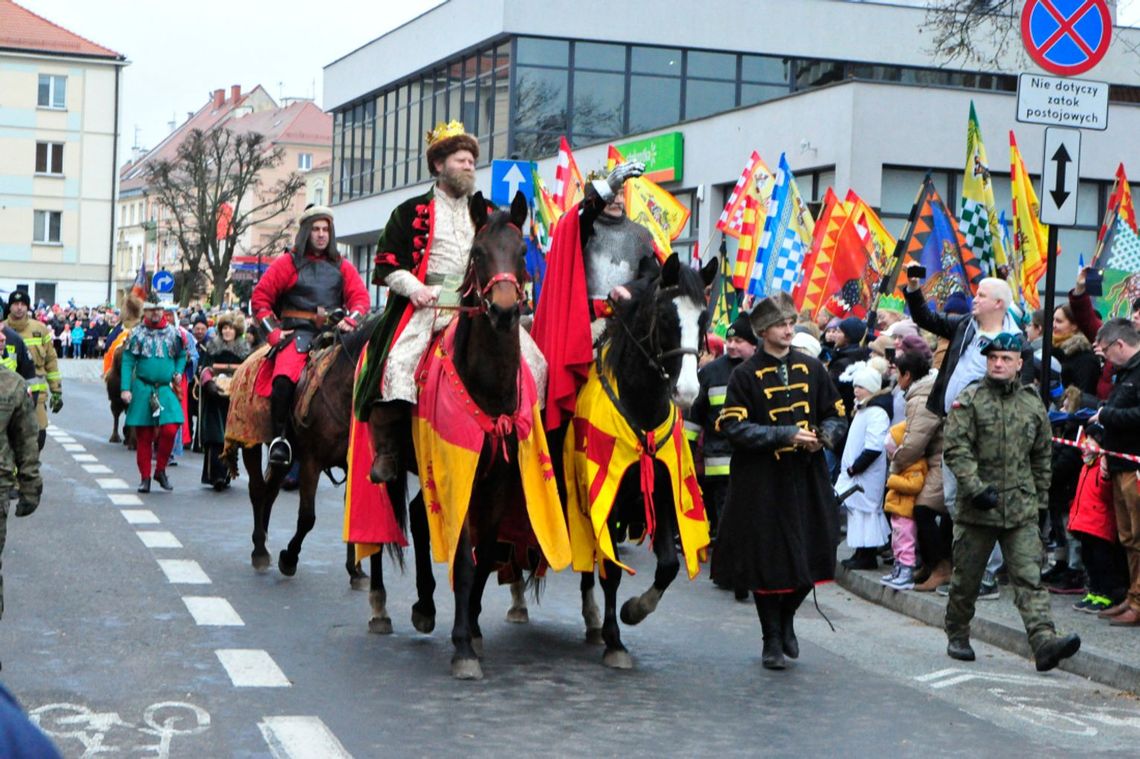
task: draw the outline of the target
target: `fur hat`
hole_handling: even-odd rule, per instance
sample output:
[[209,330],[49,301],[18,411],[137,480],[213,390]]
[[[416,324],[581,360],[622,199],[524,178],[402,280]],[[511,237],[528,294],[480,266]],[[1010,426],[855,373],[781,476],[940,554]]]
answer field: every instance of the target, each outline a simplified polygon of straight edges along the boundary
[[237,338],[241,336],[245,333],[245,319],[244,314],[239,311],[230,311],[221,314],[217,319],[216,328],[219,334],[222,328],[226,326],[232,326],[235,330]]
[[838,381],[851,383],[855,387],[861,387],[873,393],[880,391],[882,387],[883,375],[866,362],[859,361],[852,364],[841,374]]
[[331,210],[326,207],[309,204],[298,218],[299,224],[292,252],[295,267],[299,272],[303,266],[304,258],[309,246],[309,240],[314,222],[320,219],[327,219],[329,227],[329,242],[324,255],[332,262],[339,265],[341,259],[337,245],[334,221]]
[[837,328],[844,334],[849,344],[858,344],[862,341],[866,331],[866,323],[857,317],[847,317],[841,321]]
[[327,218],[331,223],[333,219],[333,214],[331,209],[323,205],[310,204],[304,210],[298,219],[299,223],[302,223],[319,218]]
[[758,339],[753,331],[747,312],[741,312],[729,327],[726,333],[726,339],[735,337],[745,341],[753,345],[757,345]]
[[465,131],[465,127],[461,122],[454,120],[445,124],[441,122],[432,130],[427,133],[427,149],[426,154],[429,171],[433,177],[438,174],[434,163],[445,160],[449,156],[459,150],[468,150],[477,161],[479,156],[479,147],[476,138]]
[[798,315],[791,297],[788,293],[781,291],[774,295],[763,299],[754,307],[749,316],[752,329],[757,336],[769,327],[789,319],[796,319]]
[[792,347],[814,358],[818,358],[822,350],[820,341],[807,332],[796,332],[793,337],[791,343]]

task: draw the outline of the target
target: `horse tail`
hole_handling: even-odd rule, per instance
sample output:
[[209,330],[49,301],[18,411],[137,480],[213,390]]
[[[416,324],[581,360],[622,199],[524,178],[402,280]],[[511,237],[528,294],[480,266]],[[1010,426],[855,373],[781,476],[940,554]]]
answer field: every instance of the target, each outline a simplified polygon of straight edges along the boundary
[[[385,484],[391,505],[394,518],[400,530],[406,537],[409,533],[408,526],[409,501],[406,473]],[[387,554],[399,565],[402,574],[405,568],[404,556],[405,548],[393,542],[386,544]],[[403,460],[404,454],[400,453],[399,471],[404,472]]]

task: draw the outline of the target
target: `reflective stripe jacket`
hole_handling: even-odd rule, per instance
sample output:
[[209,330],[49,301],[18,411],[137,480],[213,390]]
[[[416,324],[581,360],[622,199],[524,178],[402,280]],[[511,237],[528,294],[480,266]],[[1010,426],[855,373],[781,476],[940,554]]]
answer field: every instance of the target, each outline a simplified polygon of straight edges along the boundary
[[704,436],[702,445],[705,476],[728,476],[733,446],[714,428],[724,403],[729,379],[733,370],[743,361],[723,355],[700,369],[698,376],[700,385],[698,397],[689,411],[685,415],[684,426],[686,438],[694,448],[703,430]]
[[10,317],[6,324],[22,338],[35,365],[36,377],[28,382],[29,390],[33,392],[45,392],[49,390],[53,393],[61,392],[61,377],[54,348],[52,331],[46,325],[30,316],[26,316],[20,320]]

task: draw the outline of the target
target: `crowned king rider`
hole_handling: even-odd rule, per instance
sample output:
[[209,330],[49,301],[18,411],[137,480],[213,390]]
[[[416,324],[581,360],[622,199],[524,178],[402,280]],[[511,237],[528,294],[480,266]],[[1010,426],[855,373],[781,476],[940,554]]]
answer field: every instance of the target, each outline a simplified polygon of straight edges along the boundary
[[[457,121],[439,125],[427,135],[427,159],[429,170],[436,181],[428,191],[405,201],[393,211],[378,241],[372,283],[390,288],[384,317],[371,336],[366,363],[358,371],[354,408],[358,421],[370,420],[377,432],[375,452],[379,478],[387,482],[398,475],[398,442],[410,418],[410,411],[417,398],[415,371],[433,336],[445,328],[457,312],[438,303],[442,294],[456,289],[463,279],[476,233],[469,206],[475,183],[475,168],[479,153],[478,141]],[[520,331],[521,352],[541,393],[545,383],[545,361],[527,332]]]
[[347,314],[336,325],[342,331],[352,331],[369,310],[370,300],[366,286],[353,265],[337,251],[332,210],[323,206],[308,206],[301,215],[299,228],[293,248],[276,259],[263,275],[252,293],[251,305],[256,321],[264,330],[272,348],[257,377],[256,390],[261,396],[269,396],[274,437],[269,449],[269,461],[272,466],[285,468],[292,464],[292,448],[288,438],[296,385],[304,368],[313,339],[322,330],[333,311],[343,309]]

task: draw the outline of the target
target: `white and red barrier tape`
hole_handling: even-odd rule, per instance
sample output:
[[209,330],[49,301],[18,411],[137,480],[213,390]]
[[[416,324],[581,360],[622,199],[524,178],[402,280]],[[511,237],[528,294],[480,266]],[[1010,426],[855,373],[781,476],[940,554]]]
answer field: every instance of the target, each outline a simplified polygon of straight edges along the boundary
[[1098,447],[1085,445],[1081,441],[1084,435],[1084,429],[1081,427],[1075,440],[1071,440],[1059,437],[1052,437],[1052,442],[1063,445],[1080,449],[1080,450],[1101,455],[1110,456],[1136,463],[1140,463],[1140,455],[1130,454],[1108,451]]

